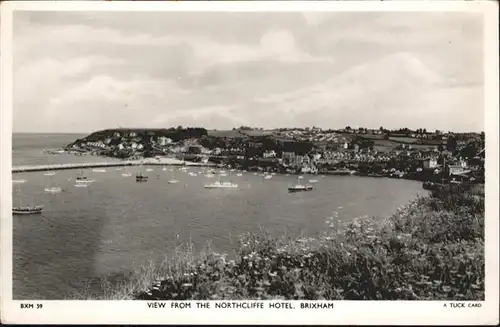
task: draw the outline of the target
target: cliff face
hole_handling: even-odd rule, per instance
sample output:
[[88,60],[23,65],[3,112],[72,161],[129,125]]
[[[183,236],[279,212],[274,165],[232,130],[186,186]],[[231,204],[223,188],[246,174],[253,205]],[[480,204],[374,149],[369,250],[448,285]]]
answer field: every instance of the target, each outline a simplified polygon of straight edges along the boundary
[[152,129],[139,128],[135,129],[108,129],[95,132],[82,139],[78,139],[66,147],[71,147],[74,145],[79,145],[90,142],[109,142],[114,143],[119,140],[125,142],[129,141],[142,142],[156,141],[161,138],[168,138],[175,142],[190,138],[201,138],[207,135],[207,130],[203,128],[188,128]]

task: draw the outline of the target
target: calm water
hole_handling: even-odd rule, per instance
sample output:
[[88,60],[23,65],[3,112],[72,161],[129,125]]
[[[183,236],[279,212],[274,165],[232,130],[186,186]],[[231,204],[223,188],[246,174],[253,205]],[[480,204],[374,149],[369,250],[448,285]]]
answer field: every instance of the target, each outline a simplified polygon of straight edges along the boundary
[[[204,189],[203,185],[212,180],[203,176],[192,177],[188,173],[174,172],[179,184],[167,184],[173,173],[154,166],[155,172],[149,172],[150,180],[146,183],[136,183],[134,176],[126,178],[113,168],[102,174],[87,169],[87,177],[97,180],[87,188],[74,188],[75,171],[59,171],[50,179],[41,172],[14,174],[13,179],[27,179],[26,183],[13,185],[15,191],[20,186],[22,192],[20,197],[14,194],[14,204],[44,204],[44,213],[40,216],[15,216],[13,220],[14,256],[14,299],[63,299],[82,288],[83,280],[106,276],[126,274],[134,267],[148,260],[159,261],[173,252],[174,244],[191,239],[198,250],[209,241],[217,252],[231,252],[239,234],[264,227],[276,235],[281,235],[285,230],[290,234],[298,234],[302,229],[313,235],[325,230],[325,218],[338,210],[340,219],[347,221],[362,215],[386,216],[419,194],[425,194],[421,184],[413,181],[342,176],[312,177],[319,180],[313,192],[289,194],[286,187],[296,179],[292,176],[276,175],[270,181],[246,172],[242,177],[233,176],[229,178],[239,184],[239,189]],[[14,135],[13,164],[46,164],[49,157],[42,154],[41,149],[61,146],[75,140],[75,135],[38,136]],[[50,156],[50,162],[91,161],[92,157]],[[52,195],[44,192],[46,185],[63,187],[64,192]],[[191,172],[202,168],[191,168]]]

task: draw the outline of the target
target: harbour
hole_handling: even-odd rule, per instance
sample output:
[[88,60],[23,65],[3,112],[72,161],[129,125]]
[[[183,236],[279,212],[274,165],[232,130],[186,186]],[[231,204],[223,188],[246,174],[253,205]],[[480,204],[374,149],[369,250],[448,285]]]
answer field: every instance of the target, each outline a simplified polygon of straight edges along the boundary
[[[209,242],[215,251],[231,255],[233,246],[241,233],[256,231],[265,226],[275,236],[283,233],[316,235],[324,230],[325,218],[338,211],[338,220],[345,221],[364,215],[386,216],[419,194],[427,194],[419,182],[396,179],[377,179],[355,176],[317,176],[305,174],[301,180],[304,185],[316,178],[313,192],[288,192],[287,188],[298,181],[297,175],[274,174],[270,180],[254,173],[219,168],[173,165],[164,167],[154,159],[150,162],[134,161],[118,163],[63,165],[66,169],[56,170],[54,166],[42,167],[57,172],[52,176],[45,176],[43,171],[17,171],[14,179],[25,182],[13,184],[13,189],[22,188],[22,205],[43,205],[43,211],[35,215],[17,215],[13,216],[14,256],[14,295],[16,299],[42,298],[47,299],[68,299],[88,286],[95,292],[99,293],[103,277],[116,282],[139,266],[150,261],[159,262],[172,255],[180,244],[191,241],[195,249],[201,250]],[[206,189],[205,185],[215,182],[218,178],[238,184],[237,188]],[[86,187],[75,187],[77,176],[84,176],[93,181]],[[140,172],[149,176],[148,181],[137,183],[134,176]],[[63,191],[59,193],[44,192],[46,187],[60,187]],[[105,167],[107,172],[93,172],[95,167]],[[47,161],[45,154],[37,162]],[[380,189],[388,190],[384,193],[373,191]],[[66,158],[55,156],[61,161]],[[154,171],[145,172],[148,167]],[[121,175],[130,174],[129,178]]]

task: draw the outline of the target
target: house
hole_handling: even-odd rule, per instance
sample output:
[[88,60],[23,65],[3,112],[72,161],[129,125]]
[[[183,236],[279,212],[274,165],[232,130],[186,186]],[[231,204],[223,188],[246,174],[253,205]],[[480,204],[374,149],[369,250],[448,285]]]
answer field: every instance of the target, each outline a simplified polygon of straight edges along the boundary
[[121,136],[119,132],[114,132],[113,135],[114,138],[120,138]]
[[319,153],[314,154],[312,155],[312,159],[313,161],[317,161],[321,159],[322,155]]
[[163,136],[158,138],[158,144],[161,146],[165,146],[172,143],[172,139]]
[[263,154],[263,158],[275,158],[276,156],[276,152],[273,150],[269,151],[265,151]]
[[295,156],[295,153],[293,152],[283,152],[282,155],[282,159],[285,160],[293,160]]
[[136,137],[137,135],[137,133],[135,132],[130,132],[129,135],[129,137]]
[[423,160],[423,168],[426,169],[433,169],[437,167],[438,166],[437,159],[433,157],[429,157]]

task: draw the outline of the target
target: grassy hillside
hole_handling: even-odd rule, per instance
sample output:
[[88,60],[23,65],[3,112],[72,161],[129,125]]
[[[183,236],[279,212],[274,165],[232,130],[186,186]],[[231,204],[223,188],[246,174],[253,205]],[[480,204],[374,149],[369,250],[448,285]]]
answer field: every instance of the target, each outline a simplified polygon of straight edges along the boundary
[[[97,298],[114,299],[156,299],[160,300],[203,299],[285,299],[414,300],[484,300],[484,187],[477,185],[438,190],[428,197],[416,199],[385,220],[379,221],[366,217],[356,219],[347,225],[341,225],[334,215],[325,221],[329,231],[317,237],[283,238],[272,238],[265,231],[243,235],[235,250],[236,254],[234,258],[215,253],[208,248],[196,255],[191,245],[177,248],[176,255],[159,266],[150,265],[139,268],[128,280],[117,285],[105,287],[105,294]],[[87,294],[83,298],[95,298]]]

